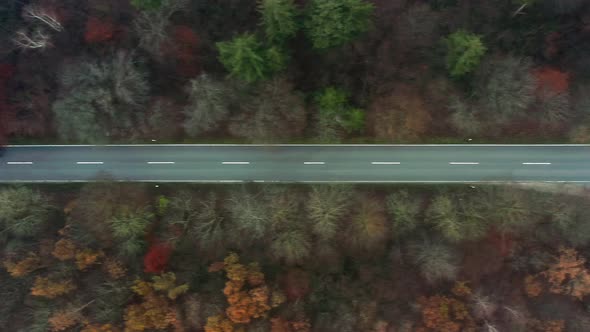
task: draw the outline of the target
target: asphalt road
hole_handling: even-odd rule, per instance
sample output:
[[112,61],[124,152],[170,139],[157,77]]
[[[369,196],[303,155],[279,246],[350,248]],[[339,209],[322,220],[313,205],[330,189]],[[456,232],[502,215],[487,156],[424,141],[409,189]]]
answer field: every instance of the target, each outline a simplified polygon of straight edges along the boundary
[[95,180],[106,176],[123,181],[186,182],[240,182],[244,181],[289,182],[489,182],[510,181],[527,182],[531,181],[590,182],[590,145],[110,145],[106,146],[8,146],[0,157],[0,182],[62,182]]

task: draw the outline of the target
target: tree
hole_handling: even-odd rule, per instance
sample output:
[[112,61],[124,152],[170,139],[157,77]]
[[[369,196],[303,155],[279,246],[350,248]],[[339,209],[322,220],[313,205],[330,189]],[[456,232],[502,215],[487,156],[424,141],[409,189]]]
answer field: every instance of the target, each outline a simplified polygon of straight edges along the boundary
[[382,247],[387,239],[390,233],[387,226],[385,212],[381,202],[370,196],[361,197],[356,210],[352,217],[348,232],[348,238],[356,249],[366,252],[371,252]]
[[36,254],[32,253],[28,253],[27,257],[17,262],[14,262],[10,260],[4,260],[3,264],[9,274],[14,278],[21,278],[42,267],[41,263],[41,259]]
[[320,241],[325,241],[333,239],[339,229],[340,225],[344,216],[348,213],[350,200],[352,195],[352,191],[350,187],[342,185],[318,185],[311,188],[307,205],[309,218],[312,223],[312,232],[322,240]]
[[151,224],[154,216],[147,208],[139,208],[136,210],[131,210],[125,207],[108,221],[111,227],[114,237],[118,242],[120,254],[130,258],[137,256],[143,249],[145,245],[145,240],[144,238],[147,231],[147,227]]
[[298,230],[288,230],[290,231],[281,232],[273,241],[271,247],[273,256],[278,260],[283,262],[288,265],[302,264],[309,256],[311,251],[311,244],[305,232]]
[[104,42],[110,40],[114,37],[115,33],[115,27],[113,23],[109,21],[100,19],[96,17],[90,17],[86,23],[86,28],[84,36],[86,43],[91,44]]
[[68,293],[76,289],[76,287],[71,279],[61,280],[51,280],[46,277],[36,277],[33,287],[31,289],[31,295],[52,299],[57,297]]
[[122,137],[131,137],[138,122],[139,113],[134,111],[144,106],[147,98],[149,88],[144,71],[139,68],[132,55],[119,51],[112,59],[105,61],[81,61],[64,66],[60,79],[61,97],[53,104],[53,108],[59,133],[63,139],[80,143],[89,143],[104,142],[111,138]]
[[259,2],[258,9],[262,17],[261,25],[263,25],[266,35],[266,36],[271,42],[279,44],[294,36],[299,28],[299,24],[297,21],[298,12],[293,0],[260,0]]
[[458,258],[456,253],[448,246],[441,243],[429,241],[425,241],[421,243],[415,243],[409,247],[410,255],[414,263],[419,267],[421,275],[423,276],[426,281],[432,284],[442,281],[454,280],[456,277],[458,269]]
[[140,302],[128,305],[125,310],[124,318],[125,324],[125,331],[129,332],[151,330],[163,330],[174,324],[178,318],[173,306],[168,299],[168,298],[158,293],[154,287],[154,283],[148,282],[141,280],[137,280],[132,288],[135,293],[141,297]]
[[144,258],[144,271],[147,273],[160,273],[164,271],[167,266],[170,256],[172,252],[172,248],[166,244],[155,244],[150,247],[147,253]]
[[403,235],[415,230],[419,222],[418,218],[422,208],[422,199],[418,196],[411,197],[409,193],[405,190],[401,190],[391,194],[387,197],[386,206],[388,212],[392,218],[392,222],[394,234]]
[[254,241],[259,240],[266,236],[272,222],[269,217],[265,204],[255,195],[243,189],[231,192],[226,206],[232,218],[235,228],[236,234],[240,234],[240,238]]
[[450,100],[449,108],[452,112],[450,120],[452,126],[459,132],[470,136],[480,133],[482,127],[482,123],[477,117],[476,113],[468,103],[457,97],[455,97]]
[[477,72],[475,77],[476,87],[475,93],[480,104],[485,111],[488,112],[487,117],[493,121],[503,122],[522,115],[534,100],[535,84],[535,79],[531,72],[531,65],[530,60],[513,57],[503,57],[485,61]]
[[255,91],[243,104],[244,112],[232,120],[229,128],[230,132],[234,135],[248,138],[256,142],[266,142],[281,139],[296,137],[302,133],[305,127],[306,121],[306,117],[305,102],[303,96],[298,92],[293,90],[293,85],[284,79],[273,79],[259,86]]
[[342,45],[349,42],[368,30],[371,22],[371,16],[374,9],[373,5],[361,0],[312,0],[308,8],[304,24],[308,37],[311,41],[314,48],[319,49],[325,49]]
[[572,296],[580,300],[590,293],[590,272],[585,267],[586,259],[578,255],[576,249],[566,248],[560,248],[556,263],[547,270],[540,273],[540,275],[546,277],[550,285],[550,292],[558,294],[563,294]]
[[479,64],[487,49],[482,42],[479,36],[462,30],[459,30],[445,37],[444,41],[447,50],[446,59],[446,65],[449,72],[452,77],[457,78],[461,77],[473,71]]
[[455,298],[436,295],[429,297],[421,297],[418,301],[421,307],[422,313],[422,320],[425,327],[434,332],[455,332],[475,330],[475,323],[470,315],[466,305],[461,301]]
[[340,89],[332,87],[328,87],[323,90],[316,96],[315,100],[318,110],[318,127],[320,139],[325,140],[331,140],[341,135],[340,133],[351,133],[361,131],[364,127],[364,112],[357,108],[353,107],[349,104],[349,95],[344,91]]
[[283,69],[286,65],[287,58],[283,51],[276,47],[265,48],[255,35],[251,34],[245,34],[235,37],[231,41],[219,42],[216,44],[219,52],[219,60],[229,72],[231,76],[249,83],[255,82]]
[[214,130],[218,127],[220,122],[227,118],[230,110],[231,96],[231,91],[226,86],[224,82],[216,79],[206,74],[202,74],[196,78],[191,80],[187,85],[186,90],[189,96],[189,102],[183,112],[185,116],[184,128],[188,135],[193,136],[197,136],[205,132]]
[[2,227],[2,231],[17,237],[31,237],[37,235],[42,232],[48,221],[51,215],[52,206],[47,198],[40,192],[27,187],[11,187],[0,190],[0,227]]
[[76,246],[74,242],[68,239],[63,238],[59,240],[55,243],[54,249],[51,254],[60,261],[64,261],[74,259],[76,254]]
[[431,203],[426,212],[426,218],[427,222],[432,223],[435,227],[438,230],[449,240],[457,242],[463,239],[461,227],[457,210],[455,205],[451,198],[446,195],[441,194],[434,198]]
[[199,210],[195,217],[195,221],[191,226],[189,233],[192,236],[197,240],[197,244],[200,249],[209,253],[219,253],[225,248],[227,227],[225,217],[223,213],[218,207],[218,198],[215,193],[211,193],[204,199],[200,200],[198,206]]
[[265,277],[256,263],[252,263],[246,266],[239,262],[239,256],[234,253],[230,253],[224,260],[222,264],[215,263],[208,269],[211,272],[225,271],[228,279],[225,285],[223,292],[227,298],[229,305],[225,312],[230,321],[229,323],[222,316],[210,317],[207,321],[206,331],[220,331],[224,332],[233,330],[233,323],[242,324],[248,324],[254,319],[264,316],[271,308],[280,305],[281,301],[273,301],[272,299],[277,297],[272,295],[268,287],[265,283]]
[[372,102],[370,108],[372,118],[373,128],[372,129],[378,139],[398,142],[407,140],[414,141],[421,139],[424,135],[428,133],[432,122],[432,117],[428,106],[424,100],[423,96],[418,93],[418,88],[406,85],[398,85],[393,88],[391,92],[377,96]]
[[137,14],[133,22],[133,27],[136,33],[139,37],[139,46],[158,60],[162,60],[165,53],[165,47],[171,45],[171,39],[169,33],[171,22],[170,20],[173,14],[186,8],[189,3],[185,0],[132,0],[135,2],[142,3],[152,7],[148,8],[141,8],[150,10],[144,10]]

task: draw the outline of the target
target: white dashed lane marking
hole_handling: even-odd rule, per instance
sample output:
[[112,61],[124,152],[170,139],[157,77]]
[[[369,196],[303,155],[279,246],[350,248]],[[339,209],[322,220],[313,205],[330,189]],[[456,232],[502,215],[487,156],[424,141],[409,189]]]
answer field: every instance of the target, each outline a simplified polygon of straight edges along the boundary
[[227,162],[222,162],[223,165],[249,165],[250,163],[251,162],[237,161],[225,161]]
[[34,162],[26,161],[27,162],[19,161],[13,161],[11,162],[6,162],[7,165],[32,165],[33,163]]
[[525,165],[551,165],[551,163],[547,162],[525,162],[521,164]]
[[309,161],[305,162],[304,161],[304,165],[324,165],[325,163],[325,162]]
[[449,162],[450,165],[479,165],[479,162]]
[[151,162],[147,162],[147,164],[175,164],[175,162],[171,161],[149,161]]
[[376,165],[399,165],[402,163],[400,162],[371,162],[371,164]]
[[99,165],[104,164],[104,162],[98,161],[79,161],[81,162],[76,162],[76,164],[81,165]]

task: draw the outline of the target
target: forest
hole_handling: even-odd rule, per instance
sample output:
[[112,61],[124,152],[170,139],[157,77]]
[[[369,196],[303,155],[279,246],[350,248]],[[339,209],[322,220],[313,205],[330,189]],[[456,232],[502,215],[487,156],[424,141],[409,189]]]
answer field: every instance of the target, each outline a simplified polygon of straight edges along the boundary
[[0,216],[2,259],[0,278],[0,330],[5,331],[82,331],[86,332],[129,331],[196,331],[217,332],[240,331],[305,332],[356,331],[379,332],[402,331],[440,332],[479,331],[588,331],[590,327],[590,272],[586,263],[590,241],[588,192],[556,192],[509,185],[455,186],[329,185],[161,185],[133,184],[102,180],[94,183],[67,185],[3,186],[0,190]]
[[[555,184],[531,186],[521,184],[431,185],[175,184],[126,183],[107,176],[88,183],[0,185],[0,332],[138,332],[142,331],[217,332],[590,332],[590,199],[586,187],[570,190]],[[590,1],[579,0],[1,0],[0,5],[0,144],[219,143],[590,143]]]
[[0,140],[22,143],[123,143],[146,142],[171,143],[231,142],[282,143],[298,142],[319,143],[357,142],[372,143],[459,143],[467,141],[489,143],[590,142],[589,90],[590,82],[590,4],[585,0],[227,0],[3,0],[0,9]]

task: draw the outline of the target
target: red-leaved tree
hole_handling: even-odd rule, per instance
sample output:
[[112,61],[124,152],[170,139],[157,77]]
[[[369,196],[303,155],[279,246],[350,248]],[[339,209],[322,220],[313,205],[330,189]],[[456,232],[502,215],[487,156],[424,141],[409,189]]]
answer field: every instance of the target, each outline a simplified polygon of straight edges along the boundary
[[173,47],[167,48],[172,52],[171,56],[177,61],[177,72],[182,75],[188,77],[195,77],[200,71],[198,56],[199,39],[197,34],[190,28],[186,26],[175,26],[172,31]]
[[550,96],[566,93],[569,87],[569,74],[554,68],[548,67],[543,67],[534,71],[534,74],[537,80],[537,90],[538,94]]
[[164,271],[167,266],[170,256],[172,252],[172,248],[166,244],[158,243],[151,246],[148,251],[144,258],[144,271],[147,273],[160,273]]
[[114,36],[116,31],[114,24],[109,21],[102,20],[98,18],[94,17],[90,17],[86,24],[85,39],[86,43],[90,44],[95,43],[99,43],[111,40]]

